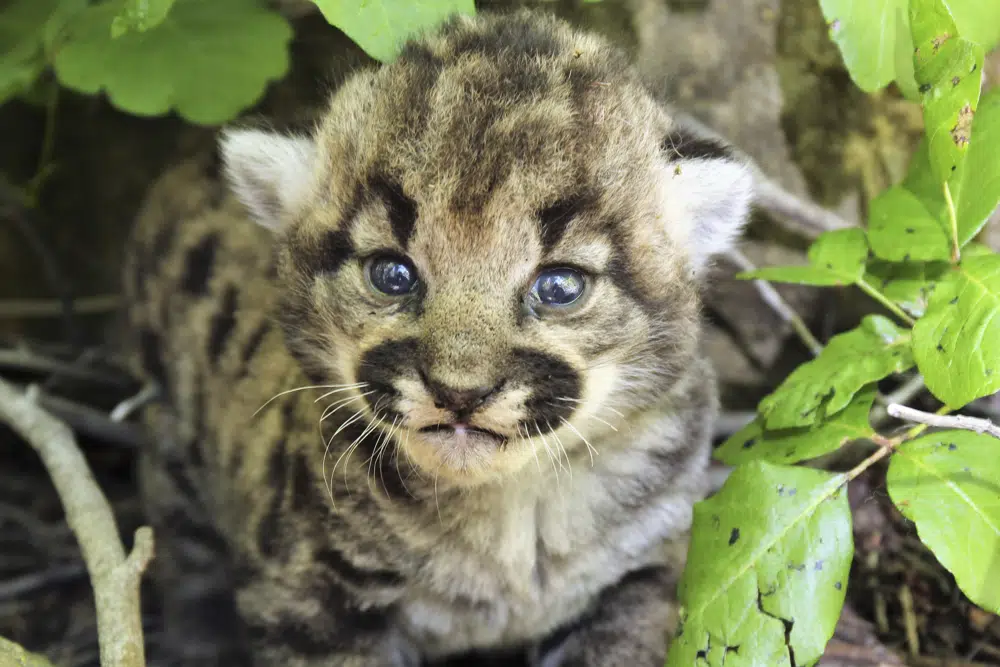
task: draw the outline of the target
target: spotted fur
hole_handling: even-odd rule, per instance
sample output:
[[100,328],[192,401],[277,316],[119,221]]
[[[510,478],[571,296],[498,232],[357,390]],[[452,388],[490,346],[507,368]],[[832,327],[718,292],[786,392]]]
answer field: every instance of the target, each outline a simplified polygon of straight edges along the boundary
[[[729,246],[743,223],[750,198],[748,173],[723,146],[679,128],[643,87],[624,56],[603,41],[542,14],[517,13],[453,19],[437,31],[409,43],[392,64],[358,73],[336,92],[312,134],[297,137],[233,128],[220,142],[225,180],[212,159],[195,159],[170,171],[152,188],[129,246],[126,285],[136,368],[162,386],[167,400],[146,415],[158,445],[142,459],[144,496],[157,533],[170,633],[187,664],[371,666],[434,663],[472,652],[521,655],[538,665],[662,665],[676,572],[663,544],[684,533],[701,493],[716,402],[712,372],[700,355],[697,286],[710,257]],[[531,298],[533,282],[545,267],[570,267],[585,276],[584,294],[568,308],[546,306]],[[417,275],[416,289],[393,298],[374,289],[367,267],[379,256],[403,258]]]

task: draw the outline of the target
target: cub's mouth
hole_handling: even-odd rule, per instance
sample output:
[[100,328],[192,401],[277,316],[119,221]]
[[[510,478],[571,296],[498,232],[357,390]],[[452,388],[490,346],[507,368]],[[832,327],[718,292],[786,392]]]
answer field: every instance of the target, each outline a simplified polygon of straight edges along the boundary
[[450,423],[446,424],[436,424],[420,428],[418,432],[428,434],[436,434],[442,437],[454,437],[461,441],[467,439],[490,439],[501,445],[506,443],[507,437],[496,432],[462,423]]

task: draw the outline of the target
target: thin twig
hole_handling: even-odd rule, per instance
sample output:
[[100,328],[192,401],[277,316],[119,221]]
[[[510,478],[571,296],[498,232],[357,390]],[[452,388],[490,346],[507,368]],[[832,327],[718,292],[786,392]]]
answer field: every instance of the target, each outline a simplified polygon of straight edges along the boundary
[[71,563],[52,567],[42,571],[32,573],[4,581],[0,581],[0,601],[7,600],[17,597],[35,593],[46,588],[74,581],[86,576],[86,567],[81,563]]
[[[763,301],[785,322],[791,325],[793,329],[802,341],[814,356],[818,356],[824,347],[815,337],[801,318],[788,304],[771,284],[763,280],[753,280],[754,284]],[[745,272],[754,271],[757,267],[744,255],[736,249],[732,249],[725,255]]]
[[825,232],[854,226],[836,214],[807,199],[796,196],[768,178],[758,169],[755,180],[755,202],[761,209],[786,222],[794,223],[795,229],[809,238],[815,238]]
[[51,413],[76,431],[100,441],[130,448],[141,448],[146,442],[143,430],[129,423],[114,420],[109,415],[84,405],[62,398],[38,392],[37,399],[39,406]]
[[717,438],[730,436],[742,429],[755,419],[757,415],[757,411],[724,411],[719,415],[714,424],[713,437]]
[[41,272],[49,284],[50,289],[58,296],[61,303],[64,332],[69,343],[76,344],[79,339],[79,332],[75,318],[74,303],[71,287],[55,256],[39,232],[38,211],[30,209],[25,199],[25,194],[5,181],[0,180],[0,218],[7,218],[18,230],[39,261]]
[[110,505],[100,490],[69,428],[39,407],[31,392],[23,393],[0,379],[0,417],[25,439],[42,459],[64,506],[67,522],[77,538],[93,585],[98,620],[101,662],[104,667],[142,667],[145,663],[139,599],[139,587],[141,576],[153,554],[152,530],[143,526],[136,531],[133,551],[126,556]]
[[[64,303],[58,300],[48,299],[8,299],[0,301],[0,318],[5,319],[49,318],[62,316],[64,312]],[[82,297],[74,301],[74,312],[79,315],[94,314],[104,314],[113,312],[121,302],[120,295],[108,294],[89,297]]]
[[[800,197],[788,191],[767,176],[751,156],[734,147],[735,154],[751,168],[754,180],[754,202],[761,209],[772,215],[776,221],[788,230],[811,241],[824,232],[856,226],[807,198]],[[677,112],[680,123],[705,136],[728,142],[724,137],[690,114]]]
[[960,415],[949,416],[932,414],[894,403],[887,407],[888,414],[893,417],[933,427],[967,430],[982,434],[987,434],[1000,439],[1000,428],[990,420]]
[[22,348],[16,349],[0,349],[0,369],[7,371],[15,371],[48,375],[55,374],[68,378],[84,381],[98,383],[105,386],[118,387],[124,387],[130,384],[131,380],[123,375],[119,376],[111,373],[102,372],[63,361]]
[[873,409],[871,415],[871,423],[876,426],[883,424],[889,417],[886,407],[891,404],[906,404],[911,401],[925,389],[925,382],[922,375],[917,374],[903,382],[896,390],[887,395],[877,394],[876,399],[877,404]]

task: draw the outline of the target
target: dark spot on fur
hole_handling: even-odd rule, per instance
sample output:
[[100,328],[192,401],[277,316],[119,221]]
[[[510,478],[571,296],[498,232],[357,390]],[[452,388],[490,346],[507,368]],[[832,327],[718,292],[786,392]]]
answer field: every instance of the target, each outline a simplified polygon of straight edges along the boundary
[[365,567],[352,562],[339,550],[330,545],[320,549],[315,555],[316,562],[331,569],[340,580],[356,589],[365,590],[374,587],[392,587],[402,585],[405,581],[401,574],[392,570],[375,567]]
[[207,235],[186,253],[184,271],[181,281],[181,289],[189,294],[196,296],[204,296],[208,290],[208,283],[211,277],[219,244],[218,234],[213,233]]
[[209,361],[212,367],[216,367],[236,323],[236,312],[238,297],[238,292],[235,286],[230,285],[226,288],[218,311],[212,316],[207,352]]
[[295,246],[295,254],[302,263],[307,273],[336,273],[348,259],[352,257],[355,251],[348,232],[339,229],[325,231],[319,239],[312,243],[300,243]]
[[402,371],[414,370],[419,352],[419,342],[415,337],[396,340],[388,340],[367,351],[360,360],[357,372],[358,381],[366,383],[365,391],[373,391],[365,399],[374,411],[380,411],[384,408],[390,408],[398,393],[392,385],[393,380],[399,376]]
[[550,252],[560,241],[564,235],[571,221],[587,208],[593,205],[593,198],[587,194],[576,194],[565,198],[561,199],[541,210],[537,214],[540,227],[543,248],[545,252]]
[[139,351],[143,368],[161,385],[166,385],[166,370],[162,355],[162,341],[159,335],[150,329],[144,328],[139,331],[138,337]]
[[669,161],[701,159],[733,159],[731,148],[720,142],[713,139],[701,137],[680,129],[676,129],[665,136],[661,142],[661,151]]
[[415,202],[407,196],[398,182],[383,174],[375,174],[369,181],[368,187],[371,195],[380,199],[385,205],[393,235],[402,248],[406,248],[413,231],[417,217],[417,207]]
[[[259,549],[265,557],[272,558],[286,555],[288,538],[283,534],[286,491],[288,479],[289,460],[286,436],[282,437],[274,446],[267,460],[266,479],[265,487],[272,495],[267,512],[259,524],[257,533]],[[294,422],[295,404],[292,400],[282,404],[282,416],[281,433],[288,433]]]
[[563,47],[550,31],[540,28],[536,19],[518,16],[502,21],[497,21],[484,30],[463,28],[453,29],[450,41],[455,55],[459,56],[466,53],[482,55],[491,60],[511,54],[527,59],[538,57],[550,58],[562,55]]
[[245,342],[240,354],[241,365],[246,367],[255,355],[264,339],[271,329],[271,323],[265,321],[260,324],[251,334]]
[[581,387],[579,375],[569,364],[551,355],[535,350],[519,348],[513,351],[509,371],[509,378],[513,381],[519,380],[531,389],[531,395],[524,405],[528,416],[521,422],[530,434],[545,433],[561,426],[560,418],[568,418],[574,411],[574,400],[579,398]]

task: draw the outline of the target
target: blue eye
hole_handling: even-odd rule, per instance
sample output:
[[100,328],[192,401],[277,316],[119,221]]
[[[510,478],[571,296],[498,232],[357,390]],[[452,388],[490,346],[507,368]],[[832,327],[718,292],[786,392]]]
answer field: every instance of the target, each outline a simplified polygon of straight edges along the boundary
[[556,307],[562,307],[570,305],[578,300],[582,295],[585,289],[585,280],[583,275],[578,271],[568,268],[555,268],[546,270],[540,273],[531,289],[532,296],[542,305]]
[[378,256],[369,261],[367,269],[368,278],[372,286],[380,292],[392,296],[401,296],[411,293],[416,287],[418,282],[415,267],[405,259],[389,256]]

